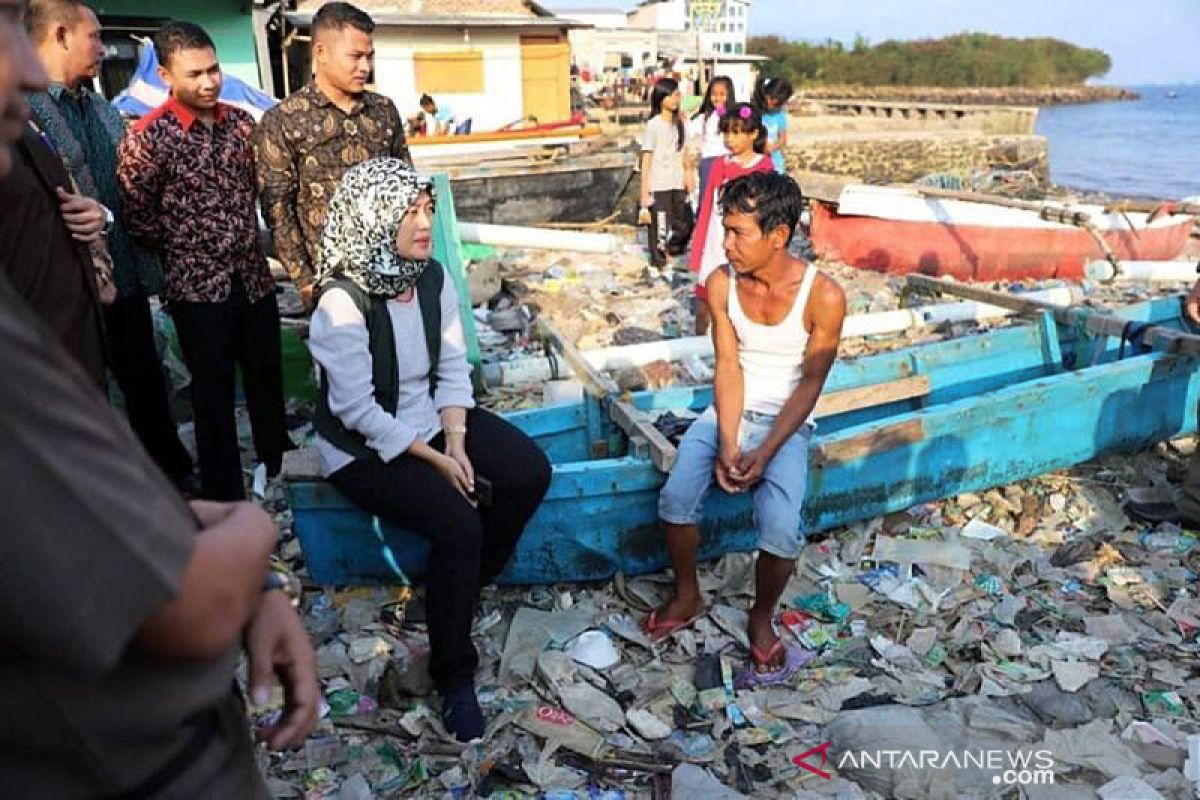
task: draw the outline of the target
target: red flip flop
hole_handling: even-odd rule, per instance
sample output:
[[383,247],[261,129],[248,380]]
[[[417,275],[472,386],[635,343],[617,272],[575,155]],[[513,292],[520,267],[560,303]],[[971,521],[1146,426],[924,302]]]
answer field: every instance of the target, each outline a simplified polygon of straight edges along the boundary
[[[739,689],[775,685],[788,682],[799,670],[816,656],[814,652],[794,647],[786,646],[781,639],[777,639],[774,645],[765,651],[757,646],[751,646],[751,662],[737,678],[736,685]],[[764,672],[758,672],[758,666],[770,666],[772,660],[782,649],[784,653],[784,660],[779,666]]]
[[659,609],[655,609],[643,620],[640,626],[643,631],[648,635],[652,642],[658,643],[666,639],[676,632],[688,627],[707,613],[706,609],[686,620],[679,620],[659,619]]

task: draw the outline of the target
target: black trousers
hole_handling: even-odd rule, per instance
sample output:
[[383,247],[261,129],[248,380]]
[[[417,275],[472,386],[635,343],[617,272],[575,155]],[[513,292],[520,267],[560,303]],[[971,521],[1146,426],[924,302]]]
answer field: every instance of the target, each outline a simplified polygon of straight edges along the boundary
[[163,374],[159,354],[155,346],[152,316],[148,298],[142,295],[119,299],[104,308],[104,315],[110,367],[125,400],[127,415],[131,426],[148,453],[170,479],[176,481],[191,474],[193,467],[190,455],[180,441],[176,426],[170,415],[166,383]]
[[226,301],[212,303],[192,302],[171,303],[171,310],[186,365],[192,376],[191,395],[203,498],[220,501],[243,500],[245,492],[235,414],[236,368],[240,367],[257,457],[267,465],[268,474],[278,473],[284,451],[292,447],[285,425],[279,314],[274,293],[250,304],[241,281],[235,276],[232,289]]
[[694,225],[694,218],[687,200],[687,194],[682,190],[653,192],[654,205],[650,208],[651,220],[649,231],[649,247],[651,264],[656,267],[664,266],[668,257],[680,254],[686,250]]
[[[523,433],[499,417],[478,408],[468,412],[466,449],[476,474],[493,483],[492,507],[475,509],[429,463],[405,453],[390,462],[357,460],[332,474],[328,479],[358,506],[375,515],[429,539],[432,545],[426,580],[426,609],[431,651],[430,674],[440,692],[473,680],[479,659],[471,640],[471,627],[480,587],[494,579],[503,569],[527,523],[540,504],[549,486],[551,471],[547,456]],[[429,444],[440,451],[445,447],[441,433]]]

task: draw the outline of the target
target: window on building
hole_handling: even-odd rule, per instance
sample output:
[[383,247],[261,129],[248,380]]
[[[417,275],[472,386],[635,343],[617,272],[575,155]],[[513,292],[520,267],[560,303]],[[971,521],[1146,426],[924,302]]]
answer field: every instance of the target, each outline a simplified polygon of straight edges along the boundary
[[732,48],[732,44],[728,42],[723,43],[723,51],[728,54],[733,52]]
[[735,48],[734,52],[738,54],[744,54],[744,45],[740,43],[735,44]]
[[416,53],[413,56],[416,84],[420,92],[431,94],[480,94],[484,92],[484,64],[482,51],[476,50]]

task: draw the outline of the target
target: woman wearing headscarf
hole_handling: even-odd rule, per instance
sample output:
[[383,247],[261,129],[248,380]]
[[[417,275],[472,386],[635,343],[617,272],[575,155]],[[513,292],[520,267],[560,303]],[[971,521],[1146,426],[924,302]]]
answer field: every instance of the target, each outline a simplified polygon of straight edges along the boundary
[[[483,734],[483,720],[473,687],[478,658],[469,635],[480,588],[501,573],[522,532],[547,491],[551,469],[543,452],[525,435],[502,419],[475,406],[454,285],[431,255],[434,205],[430,184],[397,158],[370,160],[348,170],[330,204],[323,236],[317,283],[319,300],[311,323],[309,345],[321,376],[315,423],[316,444],[329,480],[357,505],[380,518],[426,537],[432,545],[426,580],[426,603],[431,655],[430,672],[443,702],[443,719],[449,731],[464,742]],[[476,491],[483,478],[491,481],[491,498]]]

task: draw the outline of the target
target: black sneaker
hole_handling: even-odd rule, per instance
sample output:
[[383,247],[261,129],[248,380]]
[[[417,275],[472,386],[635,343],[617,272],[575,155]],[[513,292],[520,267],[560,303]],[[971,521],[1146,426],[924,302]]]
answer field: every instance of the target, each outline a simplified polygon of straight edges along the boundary
[[482,737],[484,732],[484,719],[476,697],[473,683],[466,683],[442,693],[442,720],[448,732],[461,742],[468,742]]

